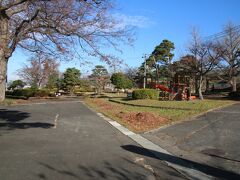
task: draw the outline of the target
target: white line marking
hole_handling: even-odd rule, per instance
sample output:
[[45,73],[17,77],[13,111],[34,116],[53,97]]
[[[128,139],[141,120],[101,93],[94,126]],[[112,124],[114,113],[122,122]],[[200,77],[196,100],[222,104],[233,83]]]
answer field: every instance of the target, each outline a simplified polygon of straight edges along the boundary
[[54,127],[52,128],[56,129],[57,125],[57,121],[59,116],[59,114],[56,114],[54,121]]

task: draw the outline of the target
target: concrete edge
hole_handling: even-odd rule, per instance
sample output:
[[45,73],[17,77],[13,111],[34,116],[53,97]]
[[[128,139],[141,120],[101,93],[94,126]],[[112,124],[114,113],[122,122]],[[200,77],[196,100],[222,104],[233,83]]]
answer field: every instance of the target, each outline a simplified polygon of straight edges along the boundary
[[[137,134],[131,131],[114,120],[110,119],[112,118],[107,117],[103,114],[97,111],[89,106],[84,102],[81,103],[84,105],[90,110],[98,115],[98,116],[106,121],[112,126],[123,134],[127,136],[135,142],[141,146],[146,149],[156,157],[160,160],[161,160],[162,162],[160,153],[169,154],[167,155],[175,156],[166,150],[155,144],[149,140],[143,137],[139,134]],[[207,180],[213,179],[213,177],[199,171],[192,169],[187,168],[183,166],[166,161],[162,161],[164,162],[170,167],[174,169],[188,179],[192,179]],[[181,160],[178,161],[182,163],[178,163],[180,164],[184,164],[185,162]]]

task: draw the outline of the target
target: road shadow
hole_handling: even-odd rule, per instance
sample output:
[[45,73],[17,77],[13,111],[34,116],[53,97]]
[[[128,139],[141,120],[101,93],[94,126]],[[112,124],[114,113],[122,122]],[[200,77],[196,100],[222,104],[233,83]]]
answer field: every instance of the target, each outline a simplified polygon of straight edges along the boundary
[[0,122],[4,121],[7,122],[17,122],[25,119],[29,117],[30,117],[30,113],[14,110],[0,109]]
[[54,126],[54,125],[49,123],[35,122],[21,122],[24,120],[30,117],[30,114],[31,113],[14,110],[0,109],[0,130],[11,130],[20,129],[37,128],[50,128]]
[[[129,180],[146,180],[148,175],[146,173],[147,170],[142,166],[133,162],[128,159],[122,158],[124,161],[123,165],[119,164],[111,163],[107,161],[103,161],[100,167],[82,165],[77,165],[77,167],[73,169],[69,167],[65,164],[61,162],[61,166],[56,167],[45,162],[39,162],[37,163],[41,166],[46,170],[44,170],[35,175],[40,179],[46,180],[51,178],[49,178],[49,171],[51,171],[55,173],[55,177],[61,177],[61,179],[67,179],[69,178],[78,180],[87,179],[106,179]],[[165,169],[161,169],[161,173],[160,178],[157,174],[150,172],[149,175],[153,176],[157,176],[156,178],[164,179],[168,179],[170,177],[177,180],[184,179],[180,174],[172,170],[170,171]],[[154,167],[155,170],[158,167]],[[52,177],[52,173],[51,173],[50,177]]]
[[149,157],[154,158],[167,162],[182,166],[190,169],[194,169],[219,179],[239,180],[240,178],[240,174],[239,174],[222,169],[215,167],[210,166],[205,164],[203,164],[178,157],[163,153],[151,150],[141,147],[133,145],[125,145],[120,147],[124,148],[123,149],[131,152],[134,153]]
[[[40,162],[39,163],[40,165],[49,170],[55,172],[53,173],[57,173],[57,177],[59,176],[63,178],[61,179],[70,178],[79,180],[86,179],[108,179],[129,180],[135,179],[142,180],[147,178],[142,173],[135,171],[131,171],[126,168],[120,167],[116,167],[116,165],[114,165],[106,161],[104,161],[101,168],[94,167],[92,166],[88,167],[83,165],[78,165],[76,169],[74,168],[76,170],[69,170],[69,167],[63,168],[55,167],[46,163]],[[37,177],[44,180],[48,179],[48,175],[45,171],[37,174]]]

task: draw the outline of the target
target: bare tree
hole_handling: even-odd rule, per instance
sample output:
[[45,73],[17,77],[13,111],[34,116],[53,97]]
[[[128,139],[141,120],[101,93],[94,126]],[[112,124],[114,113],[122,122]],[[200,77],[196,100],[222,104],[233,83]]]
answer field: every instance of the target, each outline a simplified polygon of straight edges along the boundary
[[23,68],[18,71],[18,75],[26,82],[33,86],[34,86],[38,87],[36,88],[43,87],[48,83],[50,77],[59,73],[58,69],[59,65],[56,60],[50,58],[43,55],[37,54],[37,55],[33,57],[28,61],[30,62],[28,66],[26,63]]
[[110,61],[110,56],[102,53],[101,48],[111,45],[117,49],[117,44],[120,42],[127,42],[131,41],[128,31],[118,25],[120,22],[114,19],[110,13],[113,8],[113,3],[109,0],[0,0],[0,101],[3,101],[5,97],[5,92],[7,68],[7,64],[9,59],[17,48],[22,48],[32,52],[42,52],[56,56],[68,54],[69,59],[71,59],[70,53],[80,49],[72,46],[78,46],[81,50],[89,55],[101,57],[100,58],[105,61]]
[[124,70],[124,73],[126,76],[127,77],[133,81],[134,81],[135,77],[136,78],[138,71],[138,67],[131,67],[127,66]]
[[[223,65],[225,68],[227,74],[228,80],[230,83],[232,87],[232,91],[236,91],[237,89],[237,83],[236,81],[237,77],[240,73],[240,31],[239,27],[234,26],[233,24],[229,23],[225,28],[223,32],[224,34],[222,35],[224,35],[222,39],[218,41],[220,48],[221,46],[222,54],[222,60],[224,61]],[[224,65],[227,64],[227,66]]]
[[104,66],[100,65],[96,65],[94,69],[93,68],[92,73],[89,77],[89,78],[93,84],[95,88],[97,94],[101,94],[102,90],[104,90],[106,84],[110,82],[111,82],[110,79],[107,69]]
[[195,73],[195,74],[196,80],[195,78],[198,93],[201,100],[203,100],[202,90],[203,78],[206,74],[212,70],[218,63],[220,59],[221,55],[221,51],[219,46],[211,42],[207,42],[203,41],[196,30],[193,30],[191,36],[192,34],[192,40],[189,47],[189,52],[190,52],[192,56],[186,56],[182,59],[186,66],[190,67],[190,70]]

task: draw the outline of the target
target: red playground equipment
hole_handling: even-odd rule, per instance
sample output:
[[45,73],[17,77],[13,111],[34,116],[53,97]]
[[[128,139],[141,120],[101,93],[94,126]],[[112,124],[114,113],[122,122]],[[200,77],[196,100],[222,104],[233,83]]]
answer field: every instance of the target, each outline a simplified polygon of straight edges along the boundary
[[172,93],[172,90],[165,86],[164,85],[156,84],[155,87],[157,89],[171,93]]
[[159,84],[152,84],[152,87],[160,90],[160,99],[165,100],[192,100],[197,98],[195,96],[191,96],[190,83],[190,78],[189,76],[176,74],[174,78],[174,83],[171,82],[170,85],[171,83],[170,87],[167,87],[163,85]]

